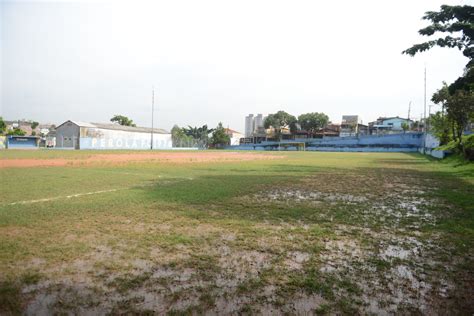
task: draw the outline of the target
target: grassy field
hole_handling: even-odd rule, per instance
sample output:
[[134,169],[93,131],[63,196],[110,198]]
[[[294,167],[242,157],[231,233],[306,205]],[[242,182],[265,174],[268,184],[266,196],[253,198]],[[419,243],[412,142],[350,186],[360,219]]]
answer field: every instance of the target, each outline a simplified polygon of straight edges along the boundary
[[[108,161],[89,165],[1,169],[0,220],[0,314],[49,314],[53,313],[102,314],[212,314],[377,314],[390,313],[413,314],[474,314],[474,165],[452,160],[439,162],[416,154],[279,152],[258,154],[277,158],[224,162],[142,161],[116,164]],[[14,159],[83,159],[95,153],[84,151],[12,151],[0,151],[2,161]],[[118,152],[100,152],[115,156]]]

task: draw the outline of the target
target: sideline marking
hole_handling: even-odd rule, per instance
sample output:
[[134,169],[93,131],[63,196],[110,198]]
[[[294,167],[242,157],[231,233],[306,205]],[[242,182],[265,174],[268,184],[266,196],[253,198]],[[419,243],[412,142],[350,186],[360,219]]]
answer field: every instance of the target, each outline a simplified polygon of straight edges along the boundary
[[[9,206],[19,205],[32,204],[36,203],[53,201],[63,199],[67,199],[84,196],[104,193],[115,192],[120,190],[124,190],[131,189],[139,187],[146,187],[151,186],[157,183],[153,183],[151,184],[137,185],[128,187],[104,190],[94,191],[90,192],[73,194],[65,196],[60,196],[49,198],[30,200],[19,201],[11,203],[3,204]],[[188,180],[195,180],[191,177],[170,177],[171,179]],[[157,178],[164,178],[161,175]]]

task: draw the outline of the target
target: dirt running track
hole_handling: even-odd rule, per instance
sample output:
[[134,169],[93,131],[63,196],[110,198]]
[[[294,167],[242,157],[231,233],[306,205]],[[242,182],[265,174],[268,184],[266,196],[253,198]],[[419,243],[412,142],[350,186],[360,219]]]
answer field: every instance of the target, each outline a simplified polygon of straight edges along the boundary
[[283,158],[283,156],[279,156],[251,153],[229,152],[168,152],[146,153],[92,154],[83,158],[69,158],[33,159],[0,159],[0,168],[17,168],[40,167],[77,166],[84,166],[102,164],[122,164],[132,162],[163,162],[179,164],[190,163],[221,162],[247,161],[254,160],[267,160]]

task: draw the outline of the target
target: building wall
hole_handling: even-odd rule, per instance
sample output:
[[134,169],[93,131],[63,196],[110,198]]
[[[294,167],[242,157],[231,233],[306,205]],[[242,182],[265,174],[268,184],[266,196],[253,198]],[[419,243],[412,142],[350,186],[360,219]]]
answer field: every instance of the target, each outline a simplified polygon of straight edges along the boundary
[[232,133],[231,138],[230,146],[231,145],[239,145],[240,143],[240,139],[245,137],[244,136],[244,135],[240,133]]
[[39,139],[34,137],[13,136],[7,136],[7,148],[12,149],[37,149],[38,147]]
[[262,114],[258,114],[255,118],[254,126],[254,130],[258,130],[259,128],[263,128],[264,126],[264,118]]
[[392,126],[392,129],[402,130],[402,124],[407,121],[406,120],[398,118],[394,118],[386,120],[383,121],[383,125],[388,125]]
[[57,128],[56,133],[56,147],[61,148],[79,149],[79,143],[80,127],[75,124],[71,122],[67,122]]
[[253,114],[249,114],[251,115],[246,116],[245,121],[245,137],[250,137],[252,136],[255,129],[255,122]]
[[[151,139],[151,133],[134,132],[85,127],[81,127],[80,136],[80,148],[83,149],[150,149]],[[171,134],[161,134],[153,133],[153,149],[172,149],[172,139]]]

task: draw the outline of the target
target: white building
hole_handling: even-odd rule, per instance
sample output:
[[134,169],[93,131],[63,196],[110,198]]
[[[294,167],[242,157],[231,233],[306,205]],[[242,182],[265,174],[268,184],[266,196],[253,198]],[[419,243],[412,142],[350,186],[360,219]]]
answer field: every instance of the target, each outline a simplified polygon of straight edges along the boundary
[[257,114],[255,117],[253,114],[249,114],[245,119],[245,137],[251,137],[258,133],[262,133],[263,130],[264,132],[264,123],[265,117],[261,114]]
[[233,146],[240,145],[240,139],[245,137],[245,135],[232,129],[227,128],[226,127],[225,132],[230,138],[230,145]]
[[151,138],[153,137],[153,149],[172,149],[172,141],[171,134],[163,129],[154,128],[152,136],[152,128],[124,126],[116,124],[90,123],[72,121],[68,120],[56,128],[56,148],[84,149],[151,149]]
[[254,129],[254,123],[255,123],[253,114],[249,114],[249,115],[245,117],[245,137],[250,137],[253,135]]

